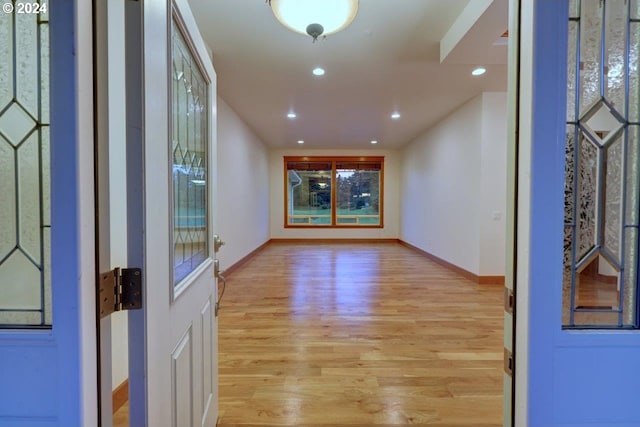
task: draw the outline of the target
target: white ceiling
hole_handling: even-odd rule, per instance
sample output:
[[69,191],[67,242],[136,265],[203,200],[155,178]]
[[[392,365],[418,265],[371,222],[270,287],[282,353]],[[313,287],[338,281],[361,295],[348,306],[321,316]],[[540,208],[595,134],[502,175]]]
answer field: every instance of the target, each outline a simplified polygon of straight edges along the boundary
[[[297,140],[305,140],[304,148],[372,148],[371,139],[379,140],[378,148],[397,148],[411,141],[461,104],[484,91],[506,91],[506,46],[494,46],[494,42],[507,30],[507,0],[361,0],[358,13],[353,23],[345,30],[312,44],[312,38],[289,31],[279,23],[264,0],[189,0],[202,34],[213,53],[213,61],[218,77],[218,93],[244,120],[265,143],[273,147],[299,147]],[[474,77],[469,73],[477,65],[484,65],[488,71],[484,76]],[[321,77],[312,76],[311,70],[317,66],[325,68],[327,73]],[[395,109],[403,115],[398,121],[389,118]],[[291,110],[298,115],[293,121],[285,116]]]

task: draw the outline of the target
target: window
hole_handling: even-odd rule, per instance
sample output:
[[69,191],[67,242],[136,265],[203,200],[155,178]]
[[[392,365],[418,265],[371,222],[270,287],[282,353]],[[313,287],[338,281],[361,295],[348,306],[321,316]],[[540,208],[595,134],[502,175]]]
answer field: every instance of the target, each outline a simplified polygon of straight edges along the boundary
[[176,286],[202,263],[208,256],[208,188],[208,85],[174,17],[172,28],[172,93],[171,97],[172,109],[172,173],[173,189],[172,193],[173,207],[173,258],[174,286]]
[[383,227],[383,157],[342,157],[338,158],[314,157],[285,157],[285,227],[374,227],[379,228]]
[[640,171],[639,129],[638,52],[640,45],[640,23],[637,19],[638,7],[634,2],[587,0],[571,0],[569,26],[565,202],[564,264],[563,289],[563,327],[568,328],[638,328],[638,250]]

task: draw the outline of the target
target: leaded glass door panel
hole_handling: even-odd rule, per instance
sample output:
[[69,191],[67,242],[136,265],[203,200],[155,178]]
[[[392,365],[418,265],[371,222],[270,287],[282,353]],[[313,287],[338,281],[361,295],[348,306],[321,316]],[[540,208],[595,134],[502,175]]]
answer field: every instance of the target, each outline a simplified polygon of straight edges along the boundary
[[[49,82],[49,16],[47,12],[39,14],[0,13],[0,75],[0,327],[52,327],[50,258],[51,254],[50,213]],[[39,8],[47,10],[47,2],[37,3]],[[3,2],[13,8],[20,6],[11,2]]]
[[563,301],[563,325],[567,328],[638,328],[637,282],[640,170],[638,119],[638,50],[640,46],[640,25],[634,17],[637,13],[638,2],[619,0],[571,0],[568,26],[568,71],[565,194],[565,223]]

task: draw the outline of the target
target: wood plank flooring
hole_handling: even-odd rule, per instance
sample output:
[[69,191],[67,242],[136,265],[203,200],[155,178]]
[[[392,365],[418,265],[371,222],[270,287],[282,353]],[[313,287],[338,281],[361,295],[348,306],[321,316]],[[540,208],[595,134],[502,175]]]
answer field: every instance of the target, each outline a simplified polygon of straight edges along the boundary
[[503,315],[501,286],[476,284],[453,273],[410,249],[394,243],[316,244],[272,243],[230,277],[219,318],[220,427],[293,426],[371,426],[375,425],[484,426],[502,426]]
[[497,427],[502,425],[503,313],[502,303],[503,287],[496,285],[478,285],[439,265],[410,249],[395,243],[313,244],[272,243],[229,277],[219,317],[220,427],[298,426],[303,427],[427,426],[434,427]]

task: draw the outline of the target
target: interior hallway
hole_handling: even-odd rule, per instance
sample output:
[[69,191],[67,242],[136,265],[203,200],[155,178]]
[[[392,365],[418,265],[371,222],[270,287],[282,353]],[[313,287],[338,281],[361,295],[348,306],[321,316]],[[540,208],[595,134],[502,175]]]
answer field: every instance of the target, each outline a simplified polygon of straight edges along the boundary
[[[220,427],[298,426],[303,427],[362,427],[376,425],[427,425],[431,427],[502,427],[503,330],[502,285],[477,285],[398,243],[308,243],[271,243],[229,277],[219,316]],[[114,427],[127,427],[127,404],[114,415]]]
[[502,286],[475,284],[398,243],[272,243],[230,276],[219,317],[220,427],[281,425],[300,426],[338,426],[407,425],[496,427],[502,425],[503,327]]

